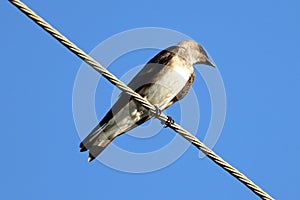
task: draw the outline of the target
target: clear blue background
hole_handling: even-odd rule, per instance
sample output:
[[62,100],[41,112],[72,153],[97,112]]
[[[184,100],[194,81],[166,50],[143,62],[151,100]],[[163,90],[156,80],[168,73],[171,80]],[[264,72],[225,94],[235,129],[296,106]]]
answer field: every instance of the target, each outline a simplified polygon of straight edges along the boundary
[[[153,1],[149,2],[127,1],[32,1],[27,0],[27,4],[85,51],[89,52],[99,43],[114,34],[132,28],[151,26],[170,28],[189,35],[205,46],[218,65],[223,77],[227,93],[227,116],[225,126],[220,139],[214,149],[222,157],[243,172],[255,182],[277,199],[296,199],[299,195],[299,159],[300,67],[299,55],[300,35],[300,22],[299,1],[255,0],[250,2],[229,0],[225,1],[186,1],[182,2],[168,1]],[[111,169],[98,162],[86,163],[86,155],[78,152],[79,137],[76,132],[72,115],[72,92],[74,80],[81,61],[6,1],[0,1],[1,47],[0,99],[1,135],[1,176],[0,199],[7,199],[182,199],[258,199],[254,194],[222,169],[208,159],[198,159],[198,150],[191,146],[186,153],[174,163],[166,168],[152,173],[142,174],[129,174]],[[134,65],[147,62],[156,52],[147,51],[124,59],[123,72],[114,67],[114,73],[120,76]],[[108,108],[109,100],[98,95],[98,117],[101,118]],[[164,129],[159,137],[174,137],[172,130]],[[106,81],[105,93],[110,94],[114,88]],[[203,121],[209,119],[209,109],[203,110]],[[129,146],[141,146],[139,140],[132,140]],[[178,112],[167,111],[176,119]],[[201,77],[197,76],[197,84],[202,84]],[[198,133],[199,138],[203,138],[203,133]],[[123,143],[121,136],[117,142]],[[206,88],[195,86],[195,89]]]

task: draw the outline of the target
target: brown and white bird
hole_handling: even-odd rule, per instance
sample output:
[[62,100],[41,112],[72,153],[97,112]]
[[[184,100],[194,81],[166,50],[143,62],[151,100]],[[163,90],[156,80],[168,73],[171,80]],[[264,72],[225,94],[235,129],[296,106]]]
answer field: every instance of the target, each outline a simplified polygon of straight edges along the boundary
[[[131,81],[128,86],[161,110],[163,110],[180,100],[187,94],[194,80],[195,75],[193,65],[198,64],[203,64],[215,67],[214,63],[210,59],[204,49],[196,42],[192,40],[186,40],[179,43],[175,46],[170,47],[162,51],[149,61],[145,66]],[[100,122],[84,140],[80,144],[80,152],[89,150],[89,162],[93,160],[118,136],[138,126],[151,118],[147,109],[131,98],[130,96],[123,92],[113,106],[107,113]]]

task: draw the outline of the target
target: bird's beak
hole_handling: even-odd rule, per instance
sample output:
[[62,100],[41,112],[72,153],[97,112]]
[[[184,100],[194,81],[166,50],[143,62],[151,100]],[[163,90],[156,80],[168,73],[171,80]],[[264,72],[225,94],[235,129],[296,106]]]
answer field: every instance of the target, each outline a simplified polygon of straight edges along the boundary
[[216,66],[214,62],[209,58],[207,58],[205,63],[204,64],[215,68]]

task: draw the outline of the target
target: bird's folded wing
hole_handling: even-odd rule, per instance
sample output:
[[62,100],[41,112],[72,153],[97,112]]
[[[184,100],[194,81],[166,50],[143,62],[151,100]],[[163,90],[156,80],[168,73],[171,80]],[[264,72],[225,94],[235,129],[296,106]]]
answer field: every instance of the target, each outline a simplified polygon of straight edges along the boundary
[[[179,47],[175,46],[172,46],[162,51],[149,61],[145,66],[133,79],[128,85],[133,90],[138,93],[144,87],[148,87],[150,83],[151,84],[153,83],[153,79],[155,79],[157,74],[161,71],[176,54],[178,51]],[[113,117],[113,115],[117,113],[129,102],[131,98],[130,95],[126,94],[127,93],[122,92],[119,98],[113,106],[106,114],[103,118],[99,123],[100,127],[104,125],[110,121]]]

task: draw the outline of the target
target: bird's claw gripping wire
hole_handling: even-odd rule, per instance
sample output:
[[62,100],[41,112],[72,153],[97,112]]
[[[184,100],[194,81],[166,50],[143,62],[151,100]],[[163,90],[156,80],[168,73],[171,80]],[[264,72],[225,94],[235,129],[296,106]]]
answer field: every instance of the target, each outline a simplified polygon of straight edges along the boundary
[[161,115],[162,111],[159,107],[158,105],[154,105],[155,108],[155,112],[151,111],[153,112],[150,111],[150,115],[156,118],[157,118]]
[[[159,118],[160,114],[161,116],[162,111],[159,107],[158,105],[154,105],[155,109],[155,111],[150,112],[150,116],[151,115],[156,118]],[[172,126],[170,125],[175,123],[175,122],[172,117],[168,116],[167,117],[167,121],[162,121],[161,119],[161,123],[164,124],[164,128],[168,127]]]
[[170,127],[172,123],[173,125],[175,122],[172,117],[168,116],[167,115],[167,120],[164,124],[164,128]]

